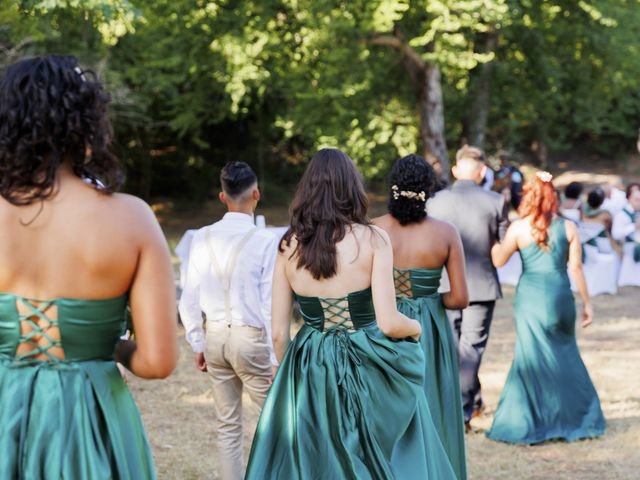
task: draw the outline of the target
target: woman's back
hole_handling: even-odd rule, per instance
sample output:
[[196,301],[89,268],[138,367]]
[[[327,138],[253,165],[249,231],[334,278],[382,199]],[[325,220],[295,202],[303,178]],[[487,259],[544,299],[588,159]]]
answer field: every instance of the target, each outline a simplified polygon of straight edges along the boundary
[[284,252],[285,257],[288,258],[286,266],[287,277],[294,292],[301,296],[328,298],[340,298],[352,293],[366,289],[372,285],[372,276],[375,248],[380,242],[384,243],[385,239],[377,228],[360,225],[352,225],[342,240],[336,244],[337,264],[337,273],[330,278],[315,279],[309,270],[297,267],[297,258],[291,256],[296,244],[294,239]]
[[140,252],[146,237],[145,229],[149,229],[151,216],[145,204],[136,198],[121,194],[105,195],[68,172],[61,174],[59,191],[53,198],[27,206],[15,206],[2,199],[0,205],[0,259],[3,267],[0,271],[0,291],[14,293],[33,298],[50,299],[58,297],[89,298],[106,298],[115,297],[127,292],[135,274]]
[[531,242],[527,244],[526,233],[522,234],[525,238],[522,242],[523,246],[519,248],[523,266],[523,276],[534,274],[550,274],[551,277],[559,276],[563,278],[567,277],[567,266],[569,246],[566,230],[565,220],[559,217],[549,225],[548,235],[547,248],[542,248],[531,238]]
[[393,248],[394,266],[399,269],[422,268],[439,268],[444,266],[448,260],[451,244],[452,235],[454,228],[448,223],[429,218],[424,219],[418,222],[402,226],[389,214],[376,218],[375,223],[386,231],[390,238]]

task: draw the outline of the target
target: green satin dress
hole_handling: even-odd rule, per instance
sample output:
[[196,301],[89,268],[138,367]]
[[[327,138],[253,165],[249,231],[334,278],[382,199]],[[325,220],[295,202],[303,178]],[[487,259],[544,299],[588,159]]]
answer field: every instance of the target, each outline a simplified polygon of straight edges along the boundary
[[567,273],[568,245],[564,219],[555,219],[549,229],[550,248],[547,252],[534,243],[520,250],[523,272],[517,286],[514,307],[516,327],[516,344],[513,362],[495,414],[493,424],[486,436],[490,439],[518,444],[534,444],[554,439],[570,441],[600,436],[604,433],[605,423],[598,396],[580,355],[575,337],[576,309]]
[[328,479],[398,479],[443,480],[456,478],[431,418],[423,387],[424,357],[419,343],[407,340],[393,340],[384,336],[377,326],[370,288],[338,299],[296,296],[305,323],[289,346],[263,407],[252,446],[246,479]]
[[397,305],[399,311],[409,317],[420,321],[422,328],[422,335],[420,341],[425,357],[425,379],[424,386],[432,417],[458,479],[467,479],[464,431],[464,420],[459,380],[459,372],[457,350],[449,322],[438,290],[443,268],[415,268],[413,269],[394,269]]
[[[155,478],[151,453],[136,405],[114,362],[114,348],[125,326],[127,296],[101,300],[88,300],[61,298],[50,301],[35,300],[5,293],[0,295],[0,426],[0,479],[129,479],[134,480]],[[31,339],[31,335],[21,335],[21,322],[29,322],[34,331],[51,340],[46,331],[38,328],[33,318],[41,325],[49,324],[58,327],[61,338],[26,354],[17,355],[18,345]],[[51,346],[62,347],[65,360],[60,360],[47,351]],[[50,361],[35,360],[37,354],[50,356]],[[56,319],[50,317],[51,307],[57,307]]]

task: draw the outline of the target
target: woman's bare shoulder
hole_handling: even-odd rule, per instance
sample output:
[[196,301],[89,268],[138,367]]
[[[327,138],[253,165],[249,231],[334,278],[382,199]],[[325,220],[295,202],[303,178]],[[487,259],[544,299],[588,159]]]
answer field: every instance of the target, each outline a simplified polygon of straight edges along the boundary
[[457,227],[450,222],[429,217],[427,221],[423,223],[423,228],[431,232],[437,232],[443,235],[448,237],[460,235],[459,234]]

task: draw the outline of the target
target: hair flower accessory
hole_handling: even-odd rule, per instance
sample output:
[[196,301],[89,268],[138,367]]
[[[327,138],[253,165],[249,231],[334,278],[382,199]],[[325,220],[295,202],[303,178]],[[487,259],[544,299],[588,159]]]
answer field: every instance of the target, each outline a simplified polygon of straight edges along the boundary
[[391,187],[393,198],[394,200],[398,200],[401,196],[406,198],[413,199],[424,202],[426,201],[426,193],[423,191],[419,192],[400,190],[396,184]]
[[551,182],[553,178],[552,174],[546,171],[539,171],[535,173],[538,179],[539,178],[542,182],[549,183]]

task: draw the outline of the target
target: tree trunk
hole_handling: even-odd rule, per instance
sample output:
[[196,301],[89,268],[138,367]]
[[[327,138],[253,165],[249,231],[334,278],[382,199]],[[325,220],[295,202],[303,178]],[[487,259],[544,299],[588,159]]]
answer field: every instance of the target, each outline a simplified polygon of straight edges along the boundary
[[420,138],[424,158],[434,167],[438,176],[447,181],[449,180],[450,169],[444,132],[445,124],[440,71],[438,67],[425,62],[419,54],[409,45],[403,42],[398,33],[392,35],[388,34],[377,35],[369,40],[370,44],[391,47],[401,53],[404,66],[412,81],[417,98],[420,121]]
[[439,176],[447,180],[449,179],[450,166],[447,153],[445,134],[444,112],[440,72],[438,67],[428,64],[424,68],[422,85],[418,94],[420,122],[420,139],[422,143],[423,156],[434,168]]
[[[493,66],[493,61],[478,65],[473,87],[471,89],[473,101],[471,109],[471,117],[469,120],[469,143],[479,148],[484,148],[490,107],[491,81]],[[485,35],[484,44],[482,48],[482,53],[494,52],[497,45],[498,34],[490,32]]]

